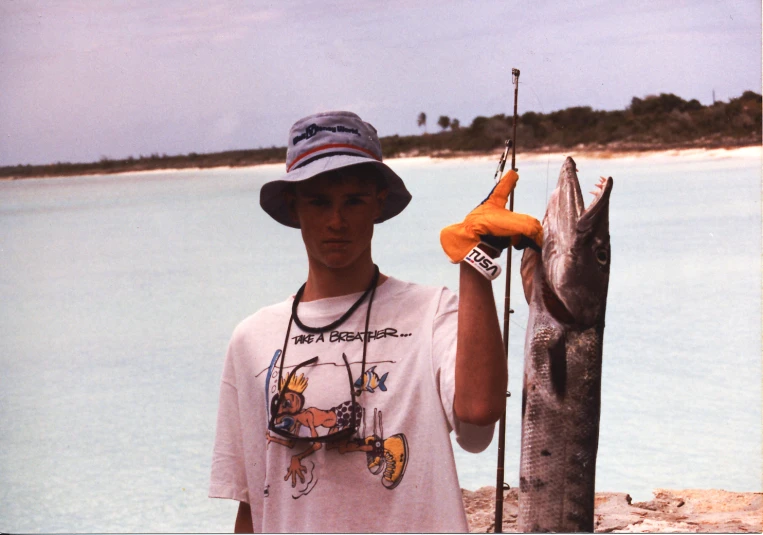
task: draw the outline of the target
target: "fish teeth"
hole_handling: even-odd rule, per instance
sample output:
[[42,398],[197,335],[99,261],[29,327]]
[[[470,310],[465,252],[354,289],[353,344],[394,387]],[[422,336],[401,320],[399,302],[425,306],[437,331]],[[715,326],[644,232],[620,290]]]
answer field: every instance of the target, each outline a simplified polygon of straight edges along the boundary
[[589,193],[595,196],[598,196],[603,190],[604,185],[605,181],[604,177],[601,177],[601,181],[599,183],[595,184],[595,188],[599,189],[598,190],[590,191]]
[[600,181],[594,186],[599,189],[597,190],[599,191],[594,191],[588,192],[594,195],[598,195],[602,192],[607,180],[608,179],[604,177],[600,177]]

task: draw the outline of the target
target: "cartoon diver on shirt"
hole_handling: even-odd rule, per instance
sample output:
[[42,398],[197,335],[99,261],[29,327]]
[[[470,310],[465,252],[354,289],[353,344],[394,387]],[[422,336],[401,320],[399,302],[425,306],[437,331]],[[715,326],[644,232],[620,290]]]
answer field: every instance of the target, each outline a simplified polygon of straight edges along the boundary
[[[328,410],[305,406],[304,392],[308,385],[308,379],[302,374],[291,377],[288,385],[284,388],[285,379],[279,379],[279,392],[271,399],[270,408],[276,414],[274,421],[276,427],[283,429],[293,435],[298,436],[301,428],[306,428],[310,434],[303,439],[309,442],[311,437],[319,437],[318,428],[328,429],[327,436],[348,428],[354,420],[355,429],[359,429],[364,415],[364,409],[356,403],[353,415],[353,401],[347,401]],[[368,469],[375,476],[384,470],[381,481],[384,487],[391,490],[399,485],[404,475],[408,460],[408,445],[404,434],[396,434],[384,440],[382,428],[382,414],[374,409],[374,433],[362,439],[358,438],[348,438],[326,443],[326,450],[338,449],[339,454],[360,451],[366,452]],[[307,469],[301,461],[322,448],[321,442],[315,441],[299,454],[293,455],[284,480],[288,481],[291,477],[292,487],[296,486],[297,478],[304,484]],[[379,379],[373,368],[366,373],[360,386],[372,393],[377,386],[385,392],[384,382],[388,374]],[[292,449],[298,440],[272,435],[268,429],[266,436],[268,445],[273,442]]]

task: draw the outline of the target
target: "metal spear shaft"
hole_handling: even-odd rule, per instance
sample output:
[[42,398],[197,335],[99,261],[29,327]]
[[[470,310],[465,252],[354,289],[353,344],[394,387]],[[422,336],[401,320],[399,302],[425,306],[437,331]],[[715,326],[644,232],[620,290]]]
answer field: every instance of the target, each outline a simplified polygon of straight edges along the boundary
[[[506,412],[505,407],[499,423],[498,458],[496,473],[495,514],[494,533],[502,533],[503,511],[504,474],[506,418]],[[507,362],[507,371],[508,369],[509,345],[509,336],[510,314],[514,312],[510,307],[511,273],[512,255],[511,245],[507,249],[506,285],[505,289],[503,338],[504,344],[504,350]],[[516,164],[516,140],[517,118],[518,84],[520,72],[517,68],[512,68],[512,82],[514,86],[514,104],[512,142],[511,146],[512,152],[512,170],[517,171]],[[514,190],[510,192],[509,210],[513,212],[514,204]],[[507,397],[511,395],[508,391]]]

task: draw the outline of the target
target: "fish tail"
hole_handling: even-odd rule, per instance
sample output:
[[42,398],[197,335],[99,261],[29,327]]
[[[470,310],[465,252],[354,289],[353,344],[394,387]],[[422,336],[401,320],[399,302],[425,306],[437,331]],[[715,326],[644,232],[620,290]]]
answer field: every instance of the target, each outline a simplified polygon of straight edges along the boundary
[[384,383],[387,377],[389,372],[386,372],[379,380],[378,384],[378,388],[382,391],[387,391],[387,388]]

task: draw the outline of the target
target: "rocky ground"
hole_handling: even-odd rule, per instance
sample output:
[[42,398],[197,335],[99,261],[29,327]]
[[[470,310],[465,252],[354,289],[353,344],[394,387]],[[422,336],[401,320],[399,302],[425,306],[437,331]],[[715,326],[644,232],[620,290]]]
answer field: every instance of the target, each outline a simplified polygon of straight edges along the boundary
[[[627,493],[597,493],[595,505],[595,531],[603,533],[760,533],[763,529],[763,494],[750,492],[738,493],[721,490],[674,490],[656,489],[654,493],[654,499],[646,502],[633,502]],[[494,514],[495,492],[494,487],[484,487],[476,491],[461,490],[471,533],[494,532]],[[518,532],[517,522],[518,506],[518,489],[512,489],[504,493],[503,532]]]

